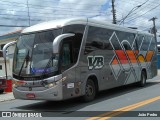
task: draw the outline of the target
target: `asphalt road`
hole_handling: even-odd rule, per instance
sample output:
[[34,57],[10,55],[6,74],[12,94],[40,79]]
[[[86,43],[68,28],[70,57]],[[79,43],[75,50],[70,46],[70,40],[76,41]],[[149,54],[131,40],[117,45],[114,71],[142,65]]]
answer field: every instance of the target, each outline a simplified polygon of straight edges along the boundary
[[[146,111],[149,113],[153,113],[153,111],[158,111],[160,116],[160,76],[158,76],[153,79],[147,81],[147,83],[145,87],[137,87],[135,84],[116,88],[109,90],[101,92],[99,94],[95,100],[91,102],[87,103],[83,103],[78,99],[73,99],[65,101],[57,102],[40,101],[22,100],[13,100],[4,102],[0,102],[0,111],[19,111],[17,112],[34,111],[39,112],[43,111],[47,111],[49,115],[56,116],[54,117],[50,117],[34,118],[32,119],[49,120],[72,120],[70,119],[77,120],[85,120],[83,119],[92,120],[99,119],[101,120],[105,118],[101,117],[108,114],[108,112],[112,112],[105,119],[108,119],[108,117],[112,120],[119,120],[138,119],[154,120],[152,119],[159,120],[160,118],[160,117],[138,117],[139,112],[140,113],[144,113]],[[23,118],[19,118],[15,117],[16,118],[11,118],[9,119],[16,120],[21,119]],[[123,110],[127,112],[119,112],[123,109]],[[93,116],[97,116],[100,115],[100,117],[93,118],[95,117]],[[118,112],[113,112],[113,110],[117,110]],[[2,119],[5,120],[1,116],[0,120]],[[133,117],[126,117],[128,116],[135,116]],[[77,116],[78,117],[73,117],[73,116]],[[81,112],[76,112],[79,111]]]

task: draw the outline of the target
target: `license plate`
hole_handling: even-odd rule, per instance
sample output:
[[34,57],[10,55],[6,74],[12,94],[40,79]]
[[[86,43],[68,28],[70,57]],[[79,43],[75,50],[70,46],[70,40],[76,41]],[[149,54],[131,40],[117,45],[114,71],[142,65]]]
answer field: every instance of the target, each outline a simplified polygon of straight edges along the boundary
[[35,98],[35,94],[33,93],[29,93],[25,95],[27,96],[25,97],[30,98]]

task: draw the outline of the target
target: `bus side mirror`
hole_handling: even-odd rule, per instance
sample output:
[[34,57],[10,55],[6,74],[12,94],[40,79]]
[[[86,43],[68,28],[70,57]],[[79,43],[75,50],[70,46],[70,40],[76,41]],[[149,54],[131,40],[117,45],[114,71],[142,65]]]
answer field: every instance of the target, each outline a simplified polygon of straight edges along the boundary
[[2,52],[3,50],[3,56],[5,64],[5,67],[6,79],[8,79],[7,72],[6,57],[6,51],[9,46],[16,44],[16,41],[12,41],[14,42],[10,42],[8,43],[4,46]]
[[65,38],[74,36],[76,34],[70,33],[65,33],[67,34],[62,34],[56,37],[53,42],[53,53],[56,54],[59,52],[59,48],[61,41]]
[[3,58],[6,59],[6,51],[9,46],[16,44],[16,41],[12,41],[14,42],[10,42],[5,45],[4,46],[2,52],[3,50]]

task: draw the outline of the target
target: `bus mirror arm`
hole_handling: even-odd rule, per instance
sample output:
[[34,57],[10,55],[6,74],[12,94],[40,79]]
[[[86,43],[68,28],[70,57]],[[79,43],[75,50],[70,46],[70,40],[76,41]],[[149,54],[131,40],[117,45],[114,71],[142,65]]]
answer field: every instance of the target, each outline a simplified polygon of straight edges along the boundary
[[4,46],[2,52],[3,50],[3,56],[5,64],[5,68],[6,78],[7,80],[7,71],[6,58],[6,51],[9,46],[16,44],[16,41],[12,41],[14,42],[10,42],[8,43]]
[[12,41],[14,42],[10,42],[5,45],[4,46],[2,52],[3,50],[3,58],[6,59],[6,51],[9,46],[16,44],[16,41]]
[[56,37],[53,42],[53,53],[56,54],[59,52],[59,46],[62,40],[65,38],[74,36],[76,34],[70,33],[65,33],[67,34],[62,34]]

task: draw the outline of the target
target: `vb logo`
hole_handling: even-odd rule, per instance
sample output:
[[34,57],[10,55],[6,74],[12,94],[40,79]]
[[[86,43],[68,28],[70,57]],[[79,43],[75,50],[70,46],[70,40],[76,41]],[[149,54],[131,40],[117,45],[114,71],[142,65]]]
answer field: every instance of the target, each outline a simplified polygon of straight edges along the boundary
[[88,61],[88,64],[89,70],[95,69],[99,69],[103,67],[104,63],[104,57],[102,56],[89,56],[87,57]]

